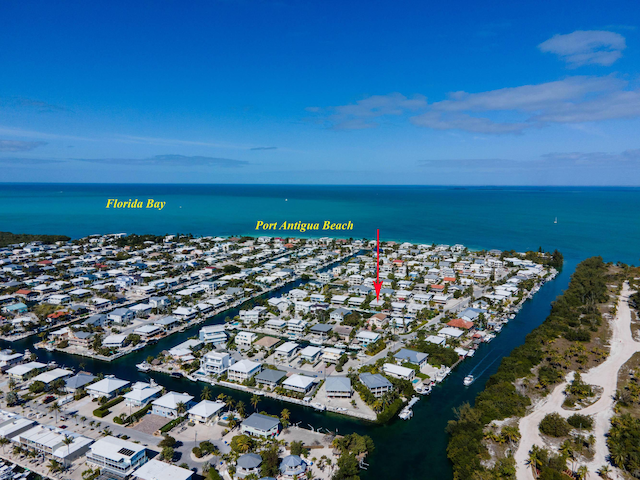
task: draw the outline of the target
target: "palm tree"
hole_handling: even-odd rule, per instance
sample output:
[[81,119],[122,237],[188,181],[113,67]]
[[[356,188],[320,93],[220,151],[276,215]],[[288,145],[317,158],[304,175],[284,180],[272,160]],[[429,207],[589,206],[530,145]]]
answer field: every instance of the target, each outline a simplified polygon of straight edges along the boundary
[[236,408],[236,409],[238,413],[241,417],[245,417],[245,405],[243,401],[238,401]]
[[55,413],[56,423],[57,425],[58,419],[58,412],[61,412],[62,409],[61,408],[57,401],[53,403],[48,407],[49,412],[53,412]]
[[578,479],[581,480],[585,480],[588,473],[588,467],[585,465],[581,465],[577,470]]
[[534,477],[537,478],[537,472],[538,468],[542,464],[540,456],[540,449],[538,446],[534,445],[532,449],[530,450],[529,455],[527,462],[532,467]]
[[227,397],[224,393],[220,393],[217,397],[217,400],[222,401],[220,402],[225,402],[225,400]]
[[67,456],[69,456],[70,450],[70,446],[73,442],[74,440],[73,438],[66,435],[65,435],[63,440],[62,441],[63,444],[67,446],[68,452],[67,451]]
[[181,415],[185,413],[187,409],[186,404],[183,402],[179,402],[176,407],[176,410],[179,415]]
[[284,428],[285,428],[289,425],[290,415],[290,411],[286,408],[282,410],[280,418]]
[[0,438],[0,445],[2,445],[3,450],[3,454],[5,451],[5,446],[10,443],[10,440],[8,438],[4,437]]
[[204,386],[200,396],[201,400],[210,400],[211,398],[211,391],[209,387],[208,386]]
[[80,419],[84,427],[84,422],[88,419],[84,416],[83,415]]
[[609,478],[609,474],[611,470],[609,466],[605,464],[598,470],[598,473],[602,478],[607,479]]
[[77,417],[78,417],[77,413],[73,413],[72,412],[71,417],[74,418],[76,425],[78,425],[78,421]]
[[255,411],[257,411],[257,407],[259,403],[259,398],[258,396],[254,394],[251,398],[251,404],[254,408]]
[[12,378],[14,377],[10,378],[8,384],[10,391],[12,391],[14,390],[16,386],[16,382],[14,378]]

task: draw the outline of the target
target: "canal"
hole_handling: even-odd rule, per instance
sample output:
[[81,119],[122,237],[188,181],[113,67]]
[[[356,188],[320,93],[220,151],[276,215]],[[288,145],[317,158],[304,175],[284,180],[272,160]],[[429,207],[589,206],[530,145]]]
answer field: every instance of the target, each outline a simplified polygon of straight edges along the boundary
[[[523,343],[526,335],[543,321],[549,313],[551,303],[566,287],[578,261],[566,259],[563,271],[552,282],[547,282],[533,298],[525,303],[515,319],[510,321],[491,343],[481,345],[474,357],[460,364],[444,382],[434,388],[430,396],[424,397],[414,406],[414,417],[406,422],[396,418],[387,424],[379,425],[333,413],[319,412],[311,408],[262,397],[258,408],[277,415],[286,407],[291,413],[291,421],[305,427],[322,428],[344,434],[354,432],[370,435],[375,442],[376,450],[368,459],[369,469],[360,476],[366,479],[405,479],[440,480],[452,478],[451,467],[446,455],[447,436],[445,430],[448,421],[453,418],[453,409],[465,402],[472,403],[477,393],[482,390],[487,379],[497,370],[501,358]],[[161,340],[155,344],[110,362],[53,351],[35,350],[33,346],[38,340],[37,336],[14,342],[0,341],[0,347],[22,351],[28,349],[37,354],[39,362],[54,362],[77,370],[82,368],[95,374],[114,375],[132,382],[154,380],[168,390],[186,392],[198,398],[205,384],[154,372],[139,372],[135,366],[151,355],[155,355],[197,335],[202,326],[223,323],[225,317],[238,315],[240,306],[217,314],[203,323]],[[210,386],[214,397],[223,392],[249,405],[251,394],[217,386]],[[298,280],[263,295],[263,299],[281,296],[305,282]],[[472,371],[477,380],[471,386],[464,387],[461,380]]]

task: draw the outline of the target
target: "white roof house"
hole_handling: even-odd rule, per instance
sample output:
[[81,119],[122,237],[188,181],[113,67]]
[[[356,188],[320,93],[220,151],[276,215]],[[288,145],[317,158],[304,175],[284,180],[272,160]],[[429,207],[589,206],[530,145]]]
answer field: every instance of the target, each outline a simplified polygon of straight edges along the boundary
[[413,369],[389,363],[385,363],[383,366],[384,373],[393,377],[401,379],[410,380],[415,377],[415,372]]
[[87,387],[87,393],[93,397],[98,398],[103,396],[110,398],[116,394],[120,390],[128,386],[131,382],[114,377],[107,377]]
[[243,381],[249,378],[261,370],[261,365],[260,363],[245,359],[235,363],[229,367],[227,371],[229,379],[237,381]]
[[298,392],[305,393],[309,391],[313,386],[315,379],[316,378],[297,374],[294,374],[287,378],[282,384],[284,388]]
[[178,416],[178,404],[184,404],[188,410],[191,405],[194,397],[186,393],[170,392],[155,400],[152,403],[153,407],[152,408],[153,413],[159,415],[167,417]]
[[102,340],[102,345],[107,348],[112,347],[122,347],[126,338],[126,335],[118,334],[113,334],[115,335],[110,335],[106,337]]
[[49,384],[54,381],[60,379],[73,375],[73,371],[67,369],[57,368],[52,370],[44,372],[38,375],[31,380],[34,381],[39,381],[44,383],[48,385]]
[[87,463],[95,465],[102,469],[113,472],[125,477],[129,475],[138,467],[144,464],[148,460],[144,446],[115,437],[111,436],[107,436],[98,440],[90,447],[90,451],[87,454]]
[[428,335],[425,339],[428,342],[440,345],[446,344],[446,338],[441,336]]
[[193,475],[193,471],[153,459],[151,459],[146,463],[135,471],[133,477],[137,480],[190,480]]
[[28,419],[12,412],[0,410],[0,438],[12,438],[34,426],[35,422],[34,420]]
[[215,401],[203,400],[188,411],[189,417],[190,419],[200,421],[198,422],[206,423],[212,420],[226,405],[225,403],[220,401]]
[[[58,460],[66,463],[83,454],[93,442],[93,439],[72,432],[68,432],[53,426],[43,425],[38,425],[21,433],[12,439],[16,442],[52,456]],[[65,437],[73,438],[73,442],[68,446],[63,443]]]
[[318,347],[312,346],[308,346],[303,349],[300,352],[302,359],[312,362],[316,360],[319,356],[322,351],[322,349]]
[[295,354],[299,346],[296,342],[286,342],[281,345],[275,349],[275,354],[280,357],[284,357],[288,358]]
[[20,365],[18,365],[7,370],[7,374],[13,377],[23,378],[35,371],[41,370],[47,367],[47,365],[39,362],[30,362]]
[[127,392],[123,396],[127,405],[139,406],[144,405],[161,393],[162,387],[153,384],[142,382],[137,382],[132,387],[131,391]]
[[446,337],[457,338],[461,337],[464,333],[464,331],[455,327],[445,327],[438,331],[438,335]]

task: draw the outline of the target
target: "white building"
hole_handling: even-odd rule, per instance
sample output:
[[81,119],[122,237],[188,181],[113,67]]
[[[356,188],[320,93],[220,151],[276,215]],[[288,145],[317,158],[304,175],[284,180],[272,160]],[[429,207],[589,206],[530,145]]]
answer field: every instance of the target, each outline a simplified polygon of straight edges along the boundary
[[114,473],[123,479],[133,473],[135,469],[139,467],[148,461],[146,448],[139,444],[120,439],[112,436],[107,436],[98,440],[90,447],[90,451],[87,454],[87,464],[97,467],[102,471]]
[[179,407],[182,403],[185,408],[185,413],[193,404],[193,396],[185,393],[170,392],[152,402],[152,414],[170,418],[175,417],[185,414],[178,412]]
[[229,380],[234,381],[241,383],[250,378],[261,371],[261,363],[255,362],[248,360],[242,360],[230,366],[227,371]]
[[[34,427],[22,432],[12,439],[14,442],[43,454],[48,458],[54,459],[67,465],[76,458],[85,453],[94,440],[73,432],[68,432],[53,426],[43,425],[38,425]],[[65,438],[70,438],[74,441],[66,446],[64,442]]]
[[158,397],[162,391],[162,387],[155,384],[143,382],[138,382],[133,385],[131,390],[123,395],[125,399],[125,404],[135,407],[141,407],[145,405],[150,401]]
[[229,367],[235,363],[235,359],[227,352],[222,352],[212,351],[204,355],[201,360],[201,370],[207,375],[220,375],[227,371]]
[[381,338],[381,334],[365,330],[364,330],[357,333],[355,339],[358,343],[364,347],[366,347],[371,344],[376,342]]
[[216,401],[203,400],[188,410],[189,419],[195,422],[211,425],[216,422],[222,409],[227,405],[224,402]]
[[292,359],[296,354],[299,348],[298,344],[294,342],[285,342],[285,343],[276,348],[274,353],[274,357],[278,360],[282,362],[288,361]]
[[135,471],[132,478],[134,480],[191,480],[193,476],[193,471],[153,459],[151,459]]
[[246,348],[250,348],[253,342],[257,339],[257,335],[255,333],[251,332],[242,331],[237,334],[235,338],[235,343],[240,347]]
[[398,379],[411,380],[415,377],[415,372],[413,369],[396,365],[398,364],[385,363],[383,366],[383,372],[388,375]]
[[131,384],[129,381],[123,380],[110,376],[88,386],[86,390],[88,394],[94,398],[106,397],[108,399],[112,398],[119,392]]
[[282,385],[285,389],[300,393],[307,393],[312,389],[315,382],[315,378],[303,375],[293,374],[284,381]]

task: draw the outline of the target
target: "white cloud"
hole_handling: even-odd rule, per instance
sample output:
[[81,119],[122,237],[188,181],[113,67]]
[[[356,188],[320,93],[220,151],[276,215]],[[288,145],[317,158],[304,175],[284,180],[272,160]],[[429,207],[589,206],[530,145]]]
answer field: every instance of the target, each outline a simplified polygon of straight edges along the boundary
[[375,95],[367,97],[354,103],[340,106],[334,106],[326,108],[310,107],[305,110],[311,113],[316,113],[325,116],[326,124],[333,129],[342,130],[353,130],[373,128],[379,125],[379,118],[389,116],[400,116],[408,112],[414,112],[427,107],[427,98],[419,94],[409,98],[397,92],[385,95]]
[[625,38],[621,35],[614,32],[598,30],[584,31],[579,30],[568,34],[558,34],[537,46],[543,52],[556,54],[572,67],[592,64],[606,66],[610,66],[622,56],[622,52],[626,47]]
[[34,149],[38,147],[46,145],[48,143],[41,141],[27,141],[5,140],[0,140],[0,152],[20,152],[29,151]]
[[449,93],[445,100],[428,104],[425,97],[417,95],[410,99],[398,93],[368,97],[354,104],[321,109],[316,120],[335,129],[363,129],[377,127],[382,117],[394,115],[400,116],[410,112],[416,113],[408,119],[415,125],[438,130],[457,130],[486,134],[519,134],[527,129],[543,127],[553,123],[574,124],[640,117],[640,89],[629,89],[628,82],[613,75],[603,76],[573,76],[561,80],[537,84],[505,88],[475,93],[461,91]]

